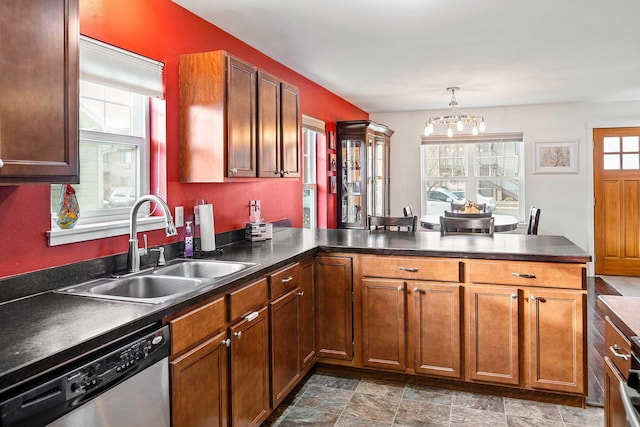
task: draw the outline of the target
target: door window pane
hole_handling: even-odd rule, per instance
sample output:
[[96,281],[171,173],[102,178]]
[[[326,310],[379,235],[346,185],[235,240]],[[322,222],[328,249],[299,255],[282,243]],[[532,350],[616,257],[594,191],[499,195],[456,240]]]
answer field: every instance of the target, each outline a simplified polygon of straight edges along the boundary
[[603,143],[604,152],[609,153],[620,152],[620,138],[618,137],[605,137]]
[[623,154],[622,157],[622,169],[629,170],[636,170],[640,168],[640,161],[639,154],[635,153],[637,154]]
[[604,169],[607,170],[619,170],[620,168],[620,158],[619,154],[605,154],[604,157]]
[[622,138],[622,151],[625,152],[636,152],[640,151],[639,142],[640,137],[638,136],[626,136]]

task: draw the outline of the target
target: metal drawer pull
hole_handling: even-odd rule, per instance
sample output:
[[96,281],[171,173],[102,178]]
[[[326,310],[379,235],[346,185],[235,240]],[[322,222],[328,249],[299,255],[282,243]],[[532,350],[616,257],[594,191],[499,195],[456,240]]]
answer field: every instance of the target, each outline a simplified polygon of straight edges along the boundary
[[419,268],[411,267],[399,267],[400,272],[401,271],[414,272],[418,272],[419,270]]
[[535,295],[531,295],[530,298],[531,301],[538,301],[543,303],[546,302],[546,299],[541,297],[536,297]]
[[518,295],[516,294],[512,294],[511,297],[513,299],[517,299],[518,297]]
[[420,289],[416,287],[413,289],[414,293],[419,293],[420,291]]
[[233,174],[236,174],[238,171],[238,169],[236,168],[231,168],[230,172]]
[[403,290],[403,286],[398,286],[397,289],[398,291],[402,291]]
[[298,296],[303,297],[304,295],[304,291],[301,291],[297,293]]
[[241,338],[242,332],[243,331],[238,331],[240,332],[235,332],[234,335],[239,339]]
[[2,159],[0,159],[0,170],[4,165],[4,161],[3,163]]
[[222,344],[226,346],[226,347],[230,347],[231,343],[231,340],[230,339],[226,339],[222,341]]
[[617,358],[623,359],[625,361],[629,360],[630,354],[623,354],[619,352],[620,348],[617,344],[615,344],[609,347],[614,356]]
[[293,277],[292,276],[288,276],[287,278],[282,279],[282,284],[287,283],[293,280]]
[[258,315],[259,315],[257,311],[255,311],[245,316],[245,320],[248,322],[250,322],[258,317]]
[[536,275],[531,273],[520,273],[512,272],[512,275],[516,277],[531,279],[535,279],[536,277]]

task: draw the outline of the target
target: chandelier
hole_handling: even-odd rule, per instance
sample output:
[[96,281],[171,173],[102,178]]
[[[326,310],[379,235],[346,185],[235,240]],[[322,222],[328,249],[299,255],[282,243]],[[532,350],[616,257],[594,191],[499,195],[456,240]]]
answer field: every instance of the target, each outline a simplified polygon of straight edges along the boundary
[[448,87],[447,90],[451,92],[451,100],[449,104],[451,111],[450,115],[435,117],[430,117],[425,124],[424,135],[429,136],[433,134],[434,130],[434,124],[439,124],[447,125],[447,137],[453,137],[453,126],[455,126],[458,131],[463,131],[465,123],[473,123],[472,133],[475,137],[480,132],[485,132],[485,124],[483,116],[475,116],[466,114],[457,108],[458,104],[455,97],[455,92],[461,89],[458,87]]

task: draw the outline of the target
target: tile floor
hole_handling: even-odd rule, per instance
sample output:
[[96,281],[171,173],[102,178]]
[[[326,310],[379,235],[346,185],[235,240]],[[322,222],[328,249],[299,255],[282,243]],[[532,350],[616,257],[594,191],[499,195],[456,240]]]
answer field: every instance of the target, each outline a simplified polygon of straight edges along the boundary
[[396,383],[366,378],[349,378],[328,373],[313,373],[277,408],[263,426],[297,426],[302,425],[325,426],[384,426],[463,427],[467,426],[480,427],[518,427],[522,426],[541,427],[600,427],[604,425],[602,408],[589,407],[585,409],[545,403],[449,390],[414,384]]

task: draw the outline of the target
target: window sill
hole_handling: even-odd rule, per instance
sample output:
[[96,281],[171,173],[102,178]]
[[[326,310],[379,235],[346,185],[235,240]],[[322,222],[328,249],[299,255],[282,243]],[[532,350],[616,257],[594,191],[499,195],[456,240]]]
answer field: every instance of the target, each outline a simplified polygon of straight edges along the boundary
[[[55,228],[47,232],[48,246],[55,246],[99,239],[129,234],[130,230],[129,220],[107,222],[79,225],[71,229],[65,229]],[[139,232],[163,229],[165,228],[165,219],[161,216],[146,217],[138,218],[137,223],[137,229]]]

